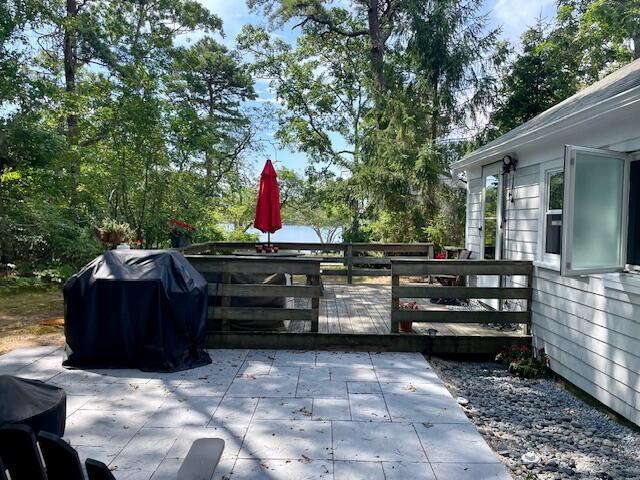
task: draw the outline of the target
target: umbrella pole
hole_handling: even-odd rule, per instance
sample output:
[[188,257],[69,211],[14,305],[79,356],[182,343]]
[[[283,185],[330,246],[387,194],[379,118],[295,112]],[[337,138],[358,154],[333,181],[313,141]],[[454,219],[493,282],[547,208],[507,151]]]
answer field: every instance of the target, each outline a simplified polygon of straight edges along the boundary
[[270,232],[268,232],[268,240],[267,245],[269,248],[270,244]]

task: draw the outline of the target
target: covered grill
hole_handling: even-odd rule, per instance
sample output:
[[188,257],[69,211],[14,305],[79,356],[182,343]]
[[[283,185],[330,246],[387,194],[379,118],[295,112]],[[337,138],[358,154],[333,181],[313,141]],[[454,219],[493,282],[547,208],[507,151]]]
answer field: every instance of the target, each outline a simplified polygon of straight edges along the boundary
[[205,350],[207,310],[207,282],[178,251],[128,250],[113,250],[105,253],[90,263],[68,281],[64,287],[66,347],[63,365],[77,367],[112,368],[136,368],[149,371],[177,371],[210,363],[211,359]]

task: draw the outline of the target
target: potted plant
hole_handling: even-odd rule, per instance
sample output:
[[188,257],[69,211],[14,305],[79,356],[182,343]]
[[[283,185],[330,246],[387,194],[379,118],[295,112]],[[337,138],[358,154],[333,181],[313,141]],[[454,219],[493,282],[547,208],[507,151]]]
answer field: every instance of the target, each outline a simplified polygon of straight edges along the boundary
[[185,247],[191,244],[191,241],[196,228],[191,225],[176,219],[172,219],[169,223],[169,234],[172,248],[178,248]]
[[[398,307],[402,310],[419,310],[419,304],[415,301],[410,302],[401,302]],[[412,321],[401,321],[399,324],[399,330],[404,333],[412,333]]]
[[127,222],[119,222],[113,219],[104,219],[100,227],[96,229],[96,234],[99,240],[104,243],[111,246],[130,242],[134,237],[133,231]]

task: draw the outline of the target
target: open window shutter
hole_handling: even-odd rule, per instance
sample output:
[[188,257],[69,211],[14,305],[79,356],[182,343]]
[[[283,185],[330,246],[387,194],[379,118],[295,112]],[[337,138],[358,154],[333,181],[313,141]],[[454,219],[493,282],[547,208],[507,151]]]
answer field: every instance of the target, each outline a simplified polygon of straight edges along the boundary
[[626,262],[626,242],[628,217],[629,157],[624,154],[607,150],[573,146],[565,146],[563,221],[561,269],[562,275],[572,276],[619,271],[623,269]]

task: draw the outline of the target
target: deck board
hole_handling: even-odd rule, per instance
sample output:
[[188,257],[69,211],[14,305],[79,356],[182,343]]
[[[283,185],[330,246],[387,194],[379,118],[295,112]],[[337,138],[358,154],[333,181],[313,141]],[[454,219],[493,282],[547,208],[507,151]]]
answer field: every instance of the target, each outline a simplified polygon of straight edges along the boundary
[[[391,289],[390,285],[366,285],[324,284],[324,293],[320,301],[319,326],[319,333],[330,334],[352,334],[385,335],[390,333]],[[514,336],[523,334],[523,328],[513,331],[505,331],[475,323],[459,324],[440,323],[436,324],[422,323],[414,323],[413,330],[415,334],[425,334],[430,327],[438,330],[438,335],[463,336]],[[288,321],[287,331],[291,333],[299,333],[310,332],[310,322]],[[428,299],[414,299],[419,303],[421,311],[443,307],[431,304]],[[308,307],[309,299],[296,299],[296,308]]]

